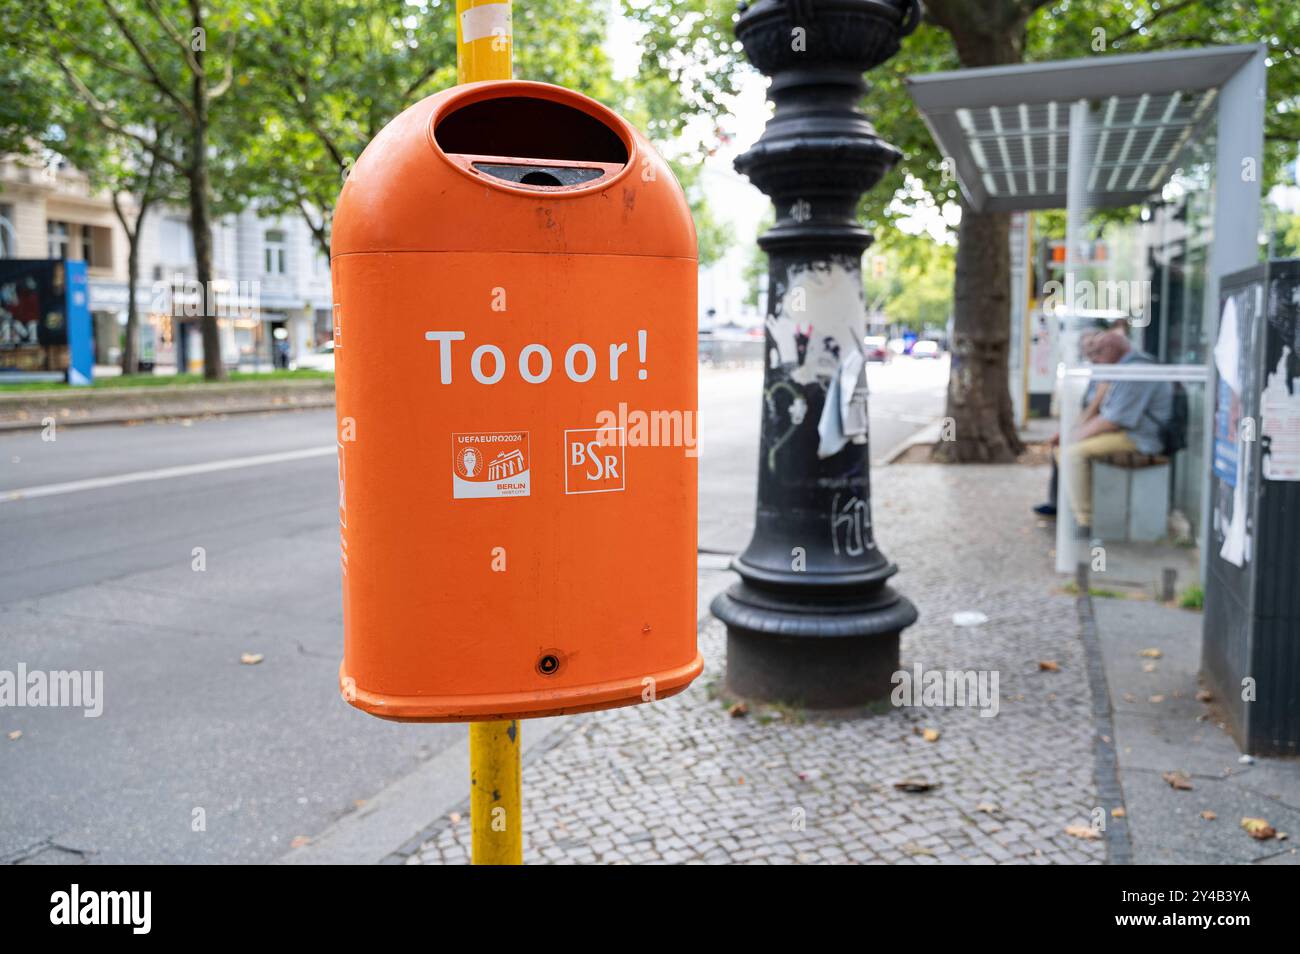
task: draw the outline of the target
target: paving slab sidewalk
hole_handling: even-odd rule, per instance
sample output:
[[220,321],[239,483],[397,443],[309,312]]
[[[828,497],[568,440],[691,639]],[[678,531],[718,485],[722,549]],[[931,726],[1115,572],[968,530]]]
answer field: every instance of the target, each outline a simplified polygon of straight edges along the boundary
[[[1102,863],[1108,841],[1067,834],[1116,807],[1098,796],[1094,701],[1075,603],[1051,569],[1050,540],[1028,509],[1040,496],[1046,473],[1040,467],[913,465],[878,468],[873,475],[874,525],[881,548],[902,567],[896,586],[917,604],[922,618],[902,638],[902,667],[998,673],[997,715],[982,716],[977,708],[891,708],[866,718],[846,719],[754,707],[743,717],[732,716],[723,686],[725,632],[715,621],[705,621],[698,636],[707,661],[705,673],[687,692],[658,704],[570,717],[524,769],[525,860],[530,863],[829,862],[914,863]],[[464,863],[468,861],[469,815],[462,804],[432,820],[421,841],[389,857],[389,863]],[[973,609],[988,616],[982,625],[956,626],[952,614]],[[919,779],[929,790],[909,793],[896,785]]]
[[[1188,863],[1300,863],[1300,759],[1258,759],[1242,762],[1236,745],[1219,722],[1213,705],[1197,699],[1201,644],[1201,616],[1197,613],[1138,600],[1092,599],[1114,710],[1115,743],[1135,864]],[[1263,818],[1278,831],[1290,834],[1286,840],[1251,838],[1241,826],[1242,817]],[[1174,789],[1164,778],[1165,773],[1186,773],[1190,789]],[[1159,651],[1158,659],[1143,651]]]

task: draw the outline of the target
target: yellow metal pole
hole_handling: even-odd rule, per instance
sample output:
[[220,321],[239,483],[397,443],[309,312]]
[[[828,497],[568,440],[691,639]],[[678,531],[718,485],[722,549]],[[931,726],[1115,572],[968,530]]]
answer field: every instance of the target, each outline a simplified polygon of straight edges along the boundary
[[457,82],[461,83],[512,78],[512,46],[511,3],[498,0],[457,0]]
[[[472,859],[475,865],[522,865],[520,727],[518,721],[471,722],[470,729]],[[497,0],[457,0],[457,82],[461,83],[512,78],[512,48],[511,3]]]
[[470,723],[472,863],[476,865],[520,865],[522,859],[520,727],[517,720]]

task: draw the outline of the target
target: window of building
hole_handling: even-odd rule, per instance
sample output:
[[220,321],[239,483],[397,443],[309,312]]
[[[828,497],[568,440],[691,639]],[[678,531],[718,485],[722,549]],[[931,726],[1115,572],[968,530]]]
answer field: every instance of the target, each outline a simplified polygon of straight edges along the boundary
[[265,274],[285,274],[286,251],[285,246],[285,233],[281,230],[267,230],[264,235],[264,270]]
[[187,266],[194,262],[192,235],[188,221],[182,218],[166,217],[160,221],[160,250],[162,260],[165,266],[174,267]]
[[48,257],[52,259],[67,259],[70,248],[70,231],[68,223],[52,220],[47,222],[47,243]]
[[80,240],[81,258],[90,268],[106,269],[111,268],[113,258],[112,249],[113,237],[111,228],[102,226],[82,225],[80,229]]

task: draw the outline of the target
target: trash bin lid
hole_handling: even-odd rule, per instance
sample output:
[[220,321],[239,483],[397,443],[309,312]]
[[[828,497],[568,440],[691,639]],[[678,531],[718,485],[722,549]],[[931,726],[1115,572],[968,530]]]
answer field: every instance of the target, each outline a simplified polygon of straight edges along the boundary
[[606,107],[579,93],[549,84],[509,80],[464,84],[427,98],[404,111],[377,135],[351,169],[335,210],[330,257],[357,253],[479,251],[642,255],[696,259],[698,250],[688,204],[669,167],[639,132]]

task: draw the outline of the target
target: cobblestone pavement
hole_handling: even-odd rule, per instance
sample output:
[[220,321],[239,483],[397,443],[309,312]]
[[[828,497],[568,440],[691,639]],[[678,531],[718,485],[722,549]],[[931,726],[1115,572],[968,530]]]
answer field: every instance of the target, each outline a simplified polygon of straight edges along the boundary
[[[1087,826],[1097,805],[1090,692],[1074,603],[1050,569],[1048,533],[1028,511],[1041,492],[1045,474],[1040,468],[917,464],[876,469],[873,492],[878,543],[901,568],[896,587],[917,603],[922,619],[903,634],[903,668],[989,670],[999,673],[1000,707],[995,717],[981,717],[976,708],[894,708],[866,718],[838,719],[755,707],[744,717],[731,716],[722,688],[726,631],[714,620],[700,628],[706,672],[687,692],[661,703],[571,717],[554,742],[524,768],[525,860],[530,863],[835,862],[912,863],[1102,863],[1105,842],[1069,836],[1067,826]],[[466,863],[469,846],[468,810],[436,820],[419,846],[389,860],[395,863]],[[983,625],[956,627],[953,613],[976,609],[989,617]],[[906,792],[895,785],[906,778],[932,785],[927,792]],[[924,730],[938,730],[938,740],[927,741]]]

